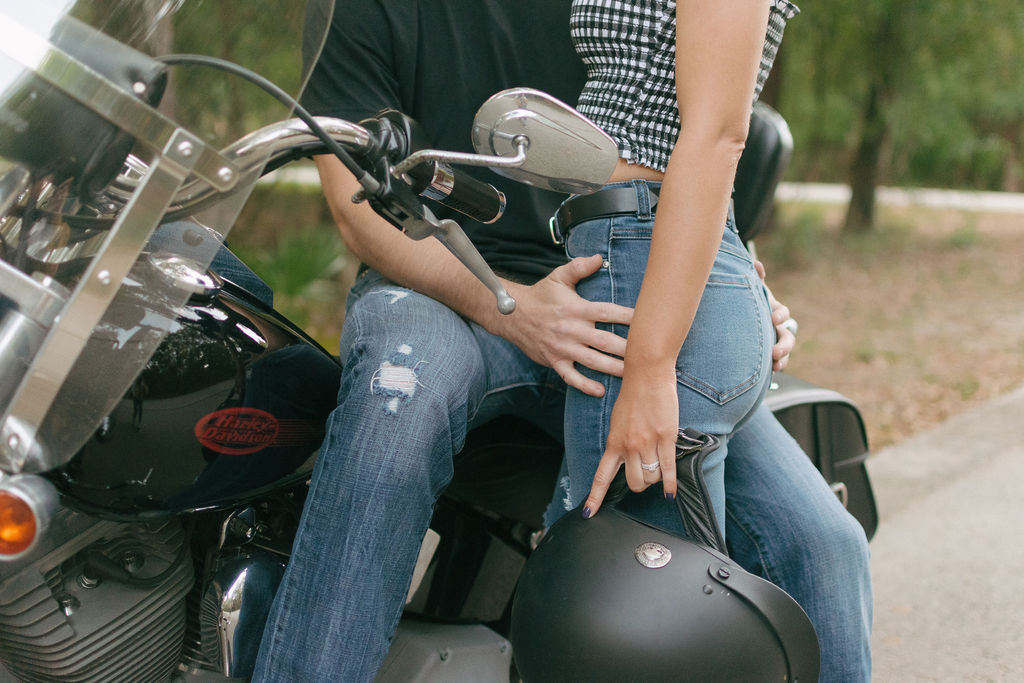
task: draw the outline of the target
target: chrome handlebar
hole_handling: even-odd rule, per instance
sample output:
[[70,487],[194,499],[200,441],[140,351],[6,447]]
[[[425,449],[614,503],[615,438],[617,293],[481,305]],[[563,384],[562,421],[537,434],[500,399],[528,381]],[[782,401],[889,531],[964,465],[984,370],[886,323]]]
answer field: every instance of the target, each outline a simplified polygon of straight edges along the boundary
[[[242,177],[259,172],[265,167],[303,147],[321,143],[305,123],[297,119],[288,119],[251,132],[223,150],[221,154],[237,166]],[[209,202],[223,200],[224,192],[199,178],[194,178],[184,184],[176,194],[169,207],[168,213],[171,218],[195,214],[203,209]],[[361,126],[340,119],[328,117],[314,117],[317,123],[334,139],[348,149],[355,151],[366,148],[370,142],[370,136],[367,130]],[[108,189],[109,198],[125,202],[131,197],[148,167],[146,163],[131,155],[126,162],[127,170],[117,177]]]
[[[223,150],[221,155],[238,168],[241,178],[256,173],[301,149],[318,147],[323,144],[303,121],[290,119],[264,127],[246,135]],[[448,219],[439,220],[427,209],[424,220],[413,226],[405,226],[406,235],[418,240],[433,234],[495,295],[498,310],[504,315],[515,311],[515,302],[456,222]],[[435,150],[419,150],[392,167],[392,174],[398,179],[413,166],[428,160],[463,165],[497,167],[516,167],[525,160],[527,144],[524,139],[517,147],[517,155],[510,157],[491,156]],[[202,179],[196,178],[185,183],[176,194],[167,211],[169,220],[195,214],[209,204],[222,200],[226,194]],[[372,144],[372,137],[365,127],[344,120],[330,117],[313,117],[324,131],[349,151],[359,153],[367,150]],[[130,199],[148,166],[140,160],[131,156],[128,165],[128,171],[117,177],[107,194],[122,204]]]

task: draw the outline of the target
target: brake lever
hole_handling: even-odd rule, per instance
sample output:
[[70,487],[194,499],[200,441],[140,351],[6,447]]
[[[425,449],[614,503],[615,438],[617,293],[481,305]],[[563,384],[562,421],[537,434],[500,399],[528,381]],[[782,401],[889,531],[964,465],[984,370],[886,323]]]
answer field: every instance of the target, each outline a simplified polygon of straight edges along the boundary
[[415,146],[416,128],[413,120],[394,110],[387,110],[359,123],[367,132],[368,138],[354,160],[378,186],[374,187],[365,186],[351,198],[353,202],[368,201],[375,212],[416,241],[433,235],[494,294],[499,312],[507,315],[515,310],[515,302],[457,223],[449,219],[439,220],[422,201],[403,173],[397,172],[410,149]]
[[388,173],[381,177],[382,181],[378,192],[371,194],[361,191],[351,198],[356,204],[367,199],[374,211],[415,241],[434,235],[495,297],[498,311],[506,316],[515,310],[516,302],[507,292],[500,281],[458,224],[452,219],[438,219],[405,182],[394,178],[392,174]]
[[507,292],[499,280],[461,228],[458,223],[450,219],[444,219],[439,222],[434,236],[443,244],[493,293],[496,299],[498,312],[505,315],[511,314],[516,309],[516,302]]

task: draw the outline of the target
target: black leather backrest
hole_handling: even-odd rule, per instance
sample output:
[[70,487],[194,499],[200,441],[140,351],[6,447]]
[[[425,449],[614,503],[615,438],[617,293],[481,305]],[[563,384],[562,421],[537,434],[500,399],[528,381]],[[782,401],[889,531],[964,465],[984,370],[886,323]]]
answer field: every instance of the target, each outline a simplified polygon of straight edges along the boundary
[[752,116],[746,147],[740,159],[736,173],[734,200],[736,221],[741,238],[746,242],[751,239],[763,229],[769,216],[776,189],[790,160],[793,146],[793,140],[788,125],[782,116],[768,105],[756,103]]

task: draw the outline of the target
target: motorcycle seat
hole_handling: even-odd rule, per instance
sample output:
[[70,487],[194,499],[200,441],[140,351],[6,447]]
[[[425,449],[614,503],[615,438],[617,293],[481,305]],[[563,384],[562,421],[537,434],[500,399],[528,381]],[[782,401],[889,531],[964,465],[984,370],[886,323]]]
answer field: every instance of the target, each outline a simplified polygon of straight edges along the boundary
[[554,492],[563,454],[562,444],[523,418],[505,414],[471,431],[467,437],[464,448],[454,457],[454,475],[444,495],[457,501],[487,510],[504,518],[524,523],[534,529],[542,529],[544,512]]

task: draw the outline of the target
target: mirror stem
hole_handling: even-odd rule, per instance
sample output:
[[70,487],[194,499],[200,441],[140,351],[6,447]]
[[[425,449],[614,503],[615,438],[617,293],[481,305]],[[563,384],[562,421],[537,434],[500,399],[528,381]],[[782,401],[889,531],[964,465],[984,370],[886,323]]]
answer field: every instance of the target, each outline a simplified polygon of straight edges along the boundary
[[524,136],[518,136],[513,140],[516,147],[516,155],[511,157],[491,156],[427,149],[415,152],[395,166],[392,171],[395,176],[399,177],[412,168],[422,163],[437,161],[445,163],[473,166],[512,168],[521,166],[526,159],[526,153],[530,141]]

